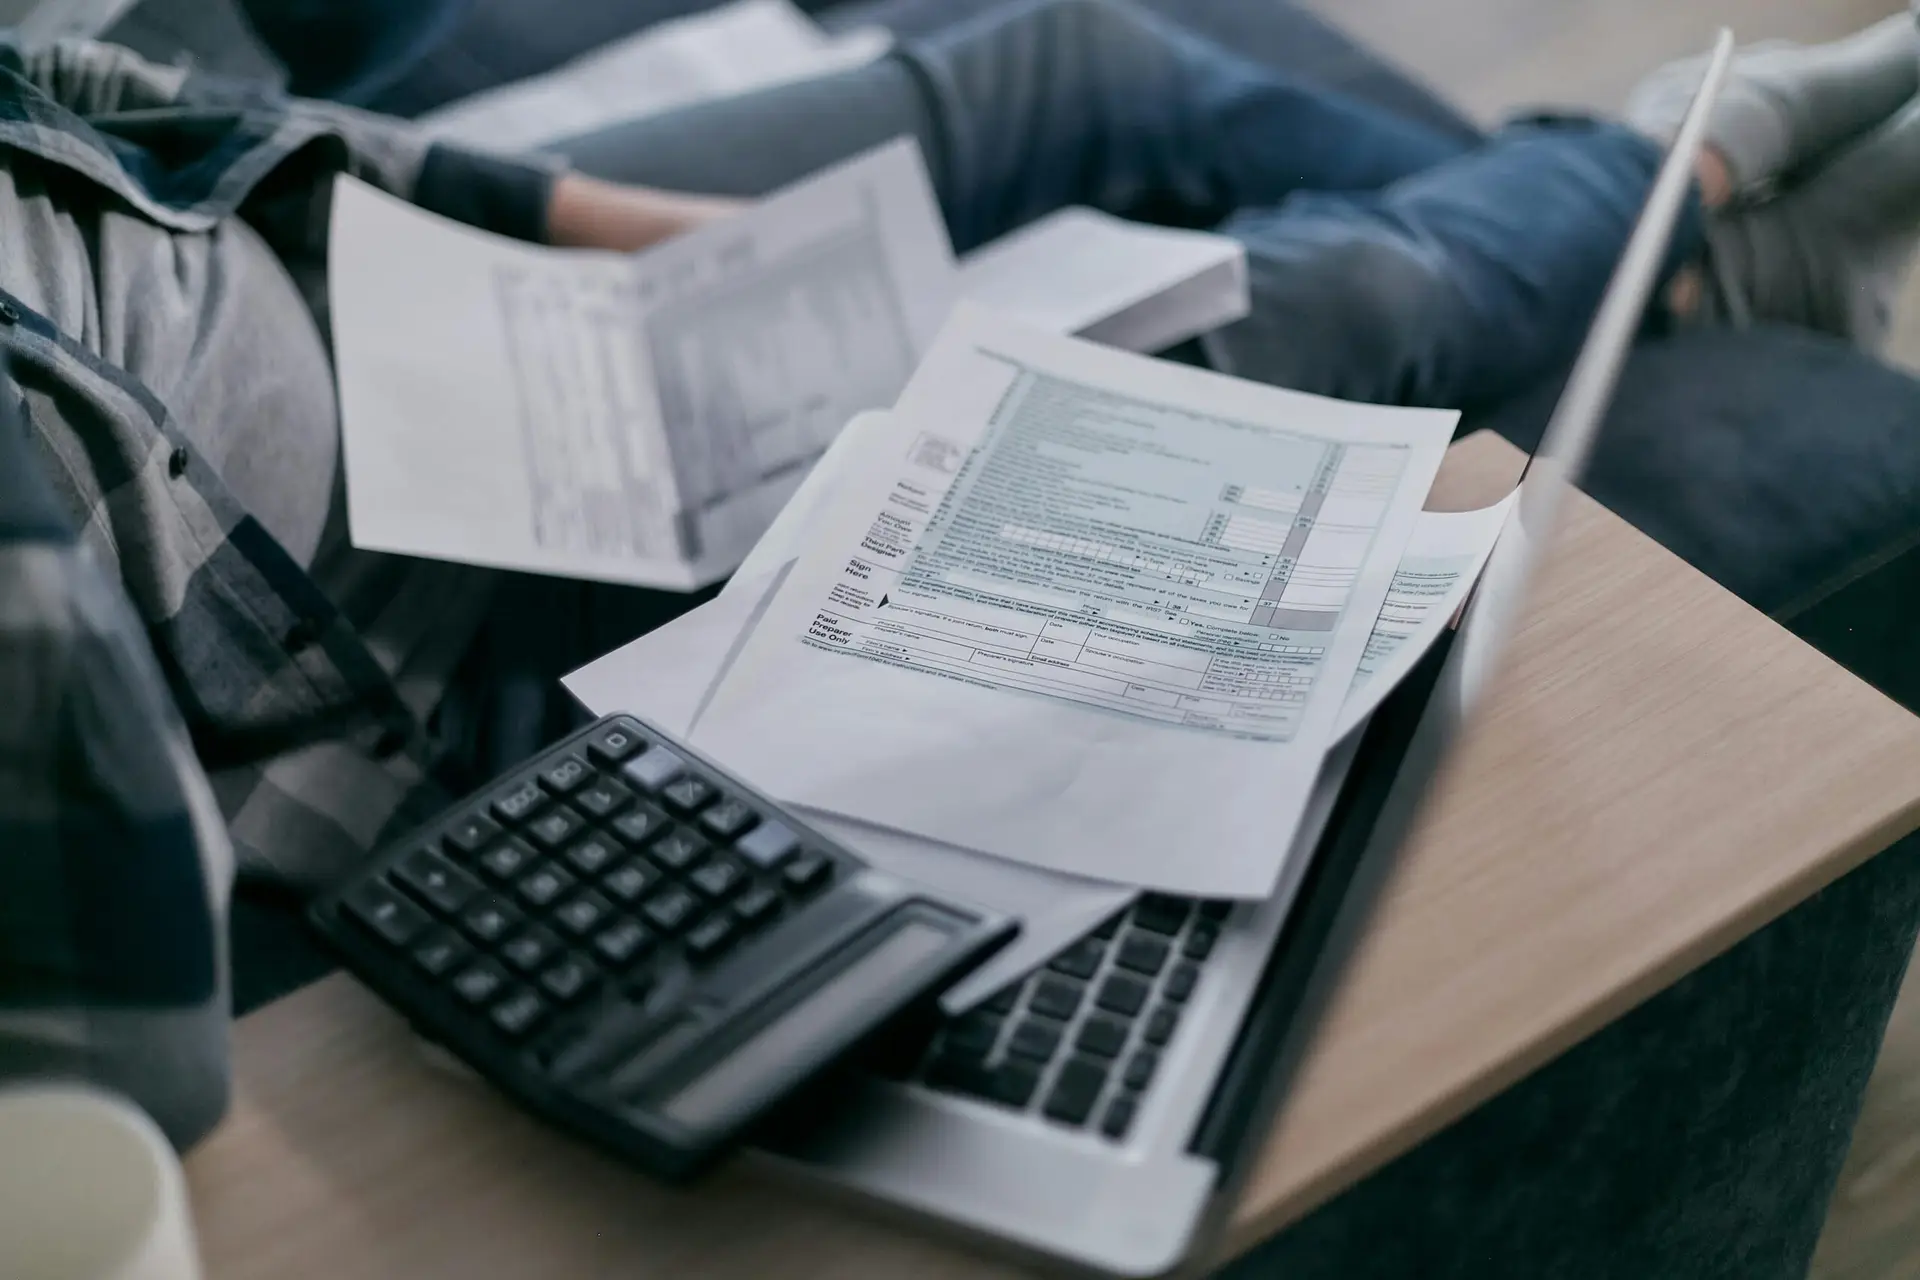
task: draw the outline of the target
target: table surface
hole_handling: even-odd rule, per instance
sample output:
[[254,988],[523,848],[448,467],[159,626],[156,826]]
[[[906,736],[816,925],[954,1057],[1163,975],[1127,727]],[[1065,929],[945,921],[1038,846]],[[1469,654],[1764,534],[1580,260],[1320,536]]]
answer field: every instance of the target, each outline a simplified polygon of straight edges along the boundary
[[[1385,877],[1227,1235],[1228,1254],[1250,1247],[1920,825],[1920,722],[1596,505],[1576,500],[1488,703],[1445,769],[1414,834]],[[319,1265],[335,1280],[516,1277],[988,1277],[1024,1272],[910,1223],[790,1185],[741,1161],[693,1191],[668,1191],[534,1124],[481,1086],[429,1067],[400,1022],[347,977],[335,977],[244,1019],[236,1034],[236,1098],[228,1121],[187,1163],[203,1247],[213,1280],[311,1276]],[[1509,488],[1522,460],[1505,442],[1482,434],[1454,446],[1430,505],[1458,510],[1492,501]]]

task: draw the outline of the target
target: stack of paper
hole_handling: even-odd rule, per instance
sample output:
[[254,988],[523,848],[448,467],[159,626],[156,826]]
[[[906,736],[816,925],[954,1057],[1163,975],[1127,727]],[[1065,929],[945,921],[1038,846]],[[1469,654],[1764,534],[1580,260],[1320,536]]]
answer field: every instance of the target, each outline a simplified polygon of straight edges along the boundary
[[1365,717],[1457,611],[1505,519],[1507,506],[1455,515],[1417,513],[1454,415],[1364,408],[1263,389],[1046,337],[988,312],[964,311],[946,331],[893,413],[862,415],[842,435],[719,599],[567,678],[568,688],[593,711],[631,710],[679,733],[786,799],[874,862],[1024,918],[1020,943],[946,999],[965,1009],[1117,910],[1142,886],[1221,896],[1262,897],[1284,881],[1325,753]]
[[1221,237],[1138,227],[1078,209],[1045,220],[979,258],[956,265],[918,147],[904,139],[825,171],[729,218],[635,255],[560,250],[517,242],[452,223],[345,177],[335,185],[329,276],[352,541],[360,548],[687,591],[732,573],[849,417],[892,404],[957,297],[972,290],[1060,331],[1104,329],[1118,336],[1171,342],[1244,315],[1248,300],[1241,247]]

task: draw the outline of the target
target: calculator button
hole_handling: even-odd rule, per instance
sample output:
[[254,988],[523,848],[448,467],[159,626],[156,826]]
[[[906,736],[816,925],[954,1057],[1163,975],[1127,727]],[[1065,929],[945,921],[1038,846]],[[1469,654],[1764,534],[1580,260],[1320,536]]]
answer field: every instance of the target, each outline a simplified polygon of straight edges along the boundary
[[677,885],[670,885],[649,899],[643,909],[643,913],[652,924],[663,933],[673,933],[686,925],[700,910],[700,903],[691,893]]
[[528,905],[537,908],[544,908],[552,903],[574,885],[573,878],[557,867],[541,865],[536,867],[521,878],[515,886],[517,896]]
[[499,898],[489,895],[468,907],[462,918],[462,924],[468,935],[484,945],[490,945],[499,941],[520,923],[524,917],[510,904]]
[[482,960],[464,970],[454,978],[451,984],[453,990],[463,1001],[473,1005],[483,1004],[492,999],[506,984],[505,975],[499,967],[490,961]]
[[530,779],[496,795],[491,803],[491,810],[494,817],[505,824],[516,825],[527,821],[547,802],[545,793],[535,780]]
[[631,919],[622,919],[597,935],[592,943],[595,951],[608,962],[616,967],[624,966],[647,952],[653,941],[652,936],[644,926]]
[[426,912],[377,879],[367,881],[353,889],[346,897],[343,904],[350,913],[385,942],[394,947],[407,946],[433,923]]
[[469,857],[475,854],[500,833],[499,825],[483,814],[471,813],[455,820],[447,829],[446,841],[456,853]]
[[610,824],[615,834],[631,847],[638,847],[656,838],[671,826],[671,822],[663,812],[649,805],[643,804],[633,810],[623,813]]
[[540,776],[540,782],[549,792],[564,796],[584,785],[593,778],[593,770],[577,756],[567,755],[543,771]]
[[701,826],[722,839],[732,839],[742,834],[758,820],[758,814],[744,802],[730,798],[721,801],[706,810],[700,817]]
[[678,828],[656,842],[648,852],[653,861],[669,871],[685,871],[701,860],[710,848],[706,841],[688,829]]
[[611,915],[613,908],[605,898],[591,891],[586,891],[571,898],[554,911],[553,917],[564,929],[578,937],[590,933]]
[[472,956],[471,948],[451,930],[441,929],[430,935],[415,947],[412,958],[416,967],[429,976],[441,977]]
[[395,867],[395,877],[425,903],[443,914],[455,914],[482,889],[480,884],[470,875],[440,855],[427,850],[417,850],[404,856]]
[[779,822],[770,820],[761,824],[735,843],[735,851],[762,869],[771,869],[795,852],[800,842],[794,832]]
[[696,870],[688,878],[693,887],[704,896],[717,901],[724,900],[741,890],[747,882],[747,875],[736,862],[722,858],[717,858]]
[[529,837],[538,845],[547,850],[557,849],[580,833],[585,826],[585,820],[578,812],[563,804],[559,804],[536,817],[525,827]]
[[664,879],[663,873],[640,859],[632,859],[617,867],[606,875],[601,882],[601,887],[614,898],[627,903],[636,901]]
[[654,746],[625,764],[622,769],[623,776],[632,784],[647,793],[655,793],[686,772],[686,763],[678,754],[663,746]]
[[1079,1008],[1085,989],[1084,984],[1067,979],[1048,975],[1041,980],[1035,989],[1029,1003],[1029,1011],[1062,1020],[1070,1019]]
[[1170,943],[1164,938],[1148,933],[1134,931],[1128,933],[1121,944],[1116,957],[1116,962],[1119,967],[1150,976],[1156,975],[1164,965],[1170,950]]
[[823,888],[831,877],[831,864],[825,856],[809,853],[789,862],[781,873],[781,878],[791,893],[808,894]]
[[1084,1123],[1091,1113],[1106,1080],[1106,1065],[1090,1058],[1074,1056],[1063,1066],[1043,1109],[1044,1114],[1051,1119],[1076,1126]]
[[538,926],[533,926],[515,936],[500,949],[500,955],[515,968],[530,974],[545,966],[560,950],[560,943],[553,934]]
[[590,964],[578,956],[567,956],[540,976],[540,986],[553,999],[563,1004],[571,1003],[585,994],[597,982],[598,974]]
[[644,739],[634,730],[616,725],[601,729],[588,740],[588,754],[607,767],[615,767],[646,745]]
[[564,860],[577,872],[584,876],[595,876],[622,857],[624,852],[611,838],[596,833],[589,835],[569,846],[563,855]]
[[516,991],[494,1006],[490,1019],[497,1028],[511,1038],[518,1039],[530,1033],[546,1016],[546,1006],[537,993],[524,988]]
[[487,850],[478,861],[484,871],[497,881],[507,882],[516,878],[532,865],[538,855],[523,841],[510,837]]
[[1147,984],[1125,974],[1112,974],[1104,982],[1096,999],[1098,1007],[1130,1018],[1138,1013],[1144,1004],[1148,993]]
[[780,895],[763,885],[753,887],[739,897],[733,904],[733,914],[749,927],[757,927],[777,914],[781,903]]
[[688,775],[680,778],[666,785],[661,791],[662,798],[670,809],[683,815],[690,815],[714,800],[717,794],[714,788],[700,778]]
[[723,912],[711,916],[689,932],[685,944],[688,955],[697,961],[710,959],[722,953],[737,939],[739,926],[731,915]]
[[612,780],[602,778],[577,792],[570,798],[573,804],[594,818],[604,821],[620,811],[633,802],[634,797],[631,791]]

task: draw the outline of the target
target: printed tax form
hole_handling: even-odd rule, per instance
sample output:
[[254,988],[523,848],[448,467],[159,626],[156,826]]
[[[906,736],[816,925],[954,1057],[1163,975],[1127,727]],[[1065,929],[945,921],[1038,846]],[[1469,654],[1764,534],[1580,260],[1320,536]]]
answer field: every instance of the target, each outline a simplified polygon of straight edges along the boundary
[[883,431],[848,467],[843,493],[822,518],[694,730],[693,741],[789,802],[1062,872],[1186,894],[1257,898],[1270,893],[1457,414],[1359,406],[1268,388],[1043,334],[986,311],[962,306],[922,364]]
[[359,547],[489,566],[685,590],[717,581],[736,566],[851,415],[893,402],[955,298],[956,266],[916,144],[901,140],[834,167],[745,210],[636,255],[573,251],[523,244],[451,223],[345,178],[335,185],[330,280],[351,539]]

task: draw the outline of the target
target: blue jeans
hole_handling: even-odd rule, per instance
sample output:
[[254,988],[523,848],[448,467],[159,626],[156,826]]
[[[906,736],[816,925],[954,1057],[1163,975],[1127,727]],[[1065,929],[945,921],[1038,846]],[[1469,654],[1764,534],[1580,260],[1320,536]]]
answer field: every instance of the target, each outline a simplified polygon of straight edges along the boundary
[[[1218,228],[1247,246],[1253,313],[1221,334],[1217,349],[1236,374],[1354,400],[1465,407],[1498,399],[1563,365],[1577,349],[1660,163],[1660,148],[1624,128],[1576,120],[1515,125],[1477,148],[1260,67],[1118,0],[1034,0],[953,28],[868,67],[610,128],[559,147],[584,171],[615,179],[714,193],[759,194],[901,133],[916,136],[927,157],[955,245],[963,251],[1064,205],[1078,203],[1147,221]],[[1675,261],[1697,250],[1698,216],[1680,232]]]

